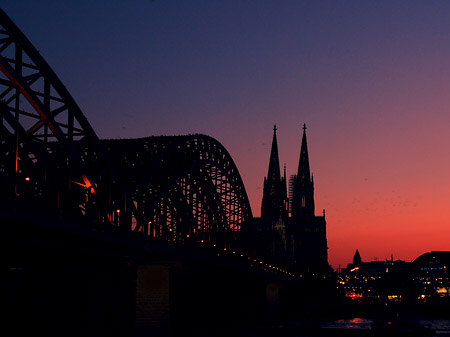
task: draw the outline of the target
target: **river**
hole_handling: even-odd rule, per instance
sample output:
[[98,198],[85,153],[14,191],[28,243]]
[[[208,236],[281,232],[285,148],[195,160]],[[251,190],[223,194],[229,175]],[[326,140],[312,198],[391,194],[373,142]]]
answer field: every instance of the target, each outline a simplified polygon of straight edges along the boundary
[[[321,323],[321,330],[324,335],[331,336],[333,331],[339,332],[339,335],[345,335],[346,330],[353,336],[358,335],[358,331],[363,335],[372,335],[378,331],[378,335],[383,335],[383,331],[387,331],[391,326],[393,330],[389,330],[392,335],[396,333],[406,335],[413,334],[420,335],[419,331],[423,331],[422,335],[435,336],[450,336],[450,320],[442,320],[438,319],[434,320],[409,320],[395,321],[385,320],[381,323],[373,319],[361,318],[354,318],[350,319],[341,319],[330,321],[325,321]],[[381,325],[381,329],[387,328],[384,330],[377,330]]]

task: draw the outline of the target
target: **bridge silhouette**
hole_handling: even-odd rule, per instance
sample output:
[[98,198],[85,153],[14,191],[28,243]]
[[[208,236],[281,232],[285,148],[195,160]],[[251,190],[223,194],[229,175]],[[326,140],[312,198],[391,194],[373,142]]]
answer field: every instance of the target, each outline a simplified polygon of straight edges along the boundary
[[[128,297],[153,303],[168,303],[165,295],[146,295],[149,286],[140,285],[144,279],[167,279],[169,274],[174,278],[173,266],[189,261],[189,276],[178,282],[171,281],[171,293],[190,285],[198,290],[205,289],[245,298],[250,289],[261,287],[266,308],[278,307],[278,282],[290,282],[302,277],[283,265],[279,256],[267,261],[266,247],[258,245],[259,232],[254,229],[252,212],[242,179],[229,153],[216,139],[205,135],[165,136],[131,139],[100,140],[72,96],[37,50],[8,16],[0,9],[0,167],[2,242],[7,259],[6,267],[13,273],[21,270],[23,264],[35,268],[39,259],[52,260],[52,256],[61,256],[54,265],[67,264],[79,255],[87,269],[77,269],[70,277],[80,280],[75,274],[92,273],[95,265],[108,265],[106,255],[124,270],[125,266],[133,265],[132,282],[137,289]],[[163,326],[167,309],[143,309],[148,314],[138,323],[131,323],[135,335],[143,334],[148,327]],[[184,294],[171,315],[185,323],[193,316],[187,315],[181,302],[196,301],[196,297]],[[244,305],[243,313],[254,310],[261,302],[252,297]],[[194,287],[200,278],[207,278],[207,274],[215,275],[210,284]],[[236,278],[240,278],[240,290],[224,291]],[[16,276],[11,276],[9,286],[16,287]],[[130,314],[128,309],[113,316]],[[47,284],[55,274],[48,272]],[[117,281],[116,287],[123,286],[123,281]],[[22,298],[17,306],[28,301]],[[22,312],[20,307],[15,307],[16,313]],[[108,276],[98,276],[104,282]],[[166,329],[156,331],[164,335]],[[98,327],[95,333],[102,336]],[[57,310],[50,311],[57,316]]]
[[[4,204],[34,208],[50,216],[57,214],[74,217],[87,224],[140,233],[152,239],[173,243],[215,247],[219,253],[258,258],[257,249],[248,239],[255,240],[252,212],[242,179],[233,160],[225,148],[215,139],[206,135],[164,136],[135,139],[122,139],[100,140],[72,96],[37,50],[5,13],[0,11],[1,34],[0,39],[0,102],[1,152],[0,171],[1,197],[5,200]],[[252,260],[257,268],[266,263]],[[270,271],[280,271],[280,265]],[[288,270],[281,270],[288,276]]]

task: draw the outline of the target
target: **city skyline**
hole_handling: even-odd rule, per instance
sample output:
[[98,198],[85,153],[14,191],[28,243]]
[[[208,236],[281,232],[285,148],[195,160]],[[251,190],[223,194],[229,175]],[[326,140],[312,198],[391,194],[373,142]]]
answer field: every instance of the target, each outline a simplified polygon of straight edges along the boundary
[[308,141],[311,169],[315,179],[316,214],[326,209],[329,262],[335,269],[350,262],[358,248],[364,261],[394,257],[409,261],[428,251],[448,249],[450,215],[447,211],[450,161],[447,150],[450,144],[449,125],[450,53],[448,16],[450,4],[440,0],[429,4],[422,2],[323,2],[319,4],[304,2],[222,2],[139,1],[130,5],[124,2],[111,2],[64,4],[54,1],[35,3],[30,1],[16,2],[6,0],[2,7],[42,54],[69,90],[101,138],[120,138],[199,133],[208,134],[222,143],[233,157],[245,184],[254,215],[259,217],[263,181],[268,164],[273,123],[277,125],[281,167],[286,162],[288,176],[295,173],[298,164],[303,122],[308,126]]

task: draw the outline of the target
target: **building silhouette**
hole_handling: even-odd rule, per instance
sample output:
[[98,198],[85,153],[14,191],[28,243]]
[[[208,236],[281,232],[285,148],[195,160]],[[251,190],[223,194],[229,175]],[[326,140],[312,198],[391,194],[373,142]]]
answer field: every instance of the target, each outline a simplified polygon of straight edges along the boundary
[[356,266],[360,265],[362,262],[362,260],[358,249],[357,248],[354,256],[353,259],[353,265]]
[[286,169],[284,169],[284,174],[281,178],[276,132],[277,130],[275,124],[273,131],[274,131],[269,162],[268,175],[264,179],[262,204],[261,205],[261,218],[266,228],[275,228],[277,224],[284,224],[288,217],[289,205],[289,200],[287,194]]
[[289,196],[287,190],[286,167],[284,167],[283,177],[281,176],[279,160],[276,127],[275,125],[269,162],[268,175],[264,178],[263,195],[261,207],[261,218],[257,220],[259,229],[271,235],[271,246],[270,253],[277,261],[286,264],[291,270],[304,274],[323,273],[328,271],[325,211],[322,216],[315,216],[314,187],[314,180],[310,170],[306,133],[306,125],[304,125],[297,174],[292,176],[289,180]]
[[353,262],[348,264],[346,268],[342,268],[339,275],[338,290],[346,297],[361,303],[366,303],[372,306],[377,303],[403,302],[418,310],[425,310],[427,315],[441,317],[448,314],[450,303],[450,276],[448,272],[450,265],[450,251],[433,251],[422,254],[413,261],[409,262],[394,259],[393,255],[388,259],[363,262],[361,258],[358,248],[353,258]]

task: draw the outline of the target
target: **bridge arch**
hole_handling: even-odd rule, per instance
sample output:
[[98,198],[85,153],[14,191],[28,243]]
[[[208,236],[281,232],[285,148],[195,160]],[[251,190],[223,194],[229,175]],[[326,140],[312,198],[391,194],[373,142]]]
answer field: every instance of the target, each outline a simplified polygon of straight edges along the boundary
[[214,138],[203,135],[190,135],[186,136],[171,136],[151,137],[138,139],[108,140],[102,141],[113,162],[119,167],[119,175],[134,177],[128,181],[127,195],[135,205],[136,214],[132,214],[125,209],[119,209],[123,226],[130,226],[136,231],[142,232],[151,237],[174,242],[199,241],[230,241],[235,233],[249,228],[252,217],[251,210],[243,183],[236,166],[226,149]]
[[[100,145],[98,137],[73,98],[54,72],[33,45],[7,15],[0,8],[0,139],[2,148],[0,165],[1,181],[9,197],[21,198],[41,195],[40,199],[58,208],[84,211],[89,208],[95,218],[109,221],[111,210],[106,191],[101,190],[98,181],[107,179],[119,181]],[[96,170],[86,158],[95,158]],[[86,197],[95,194],[95,198]]]
[[6,14],[0,8],[0,182],[3,186],[0,197],[26,201],[47,207],[55,207],[63,212],[74,213],[94,221],[109,222],[123,228],[145,233],[152,238],[183,243],[191,239],[229,242],[235,234],[248,228],[252,215],[245,188],[236,166],[226,149],[214,138],[203,135],[176,136],[118,140],[99,140],[96,134],[72,96],[37,50]]

